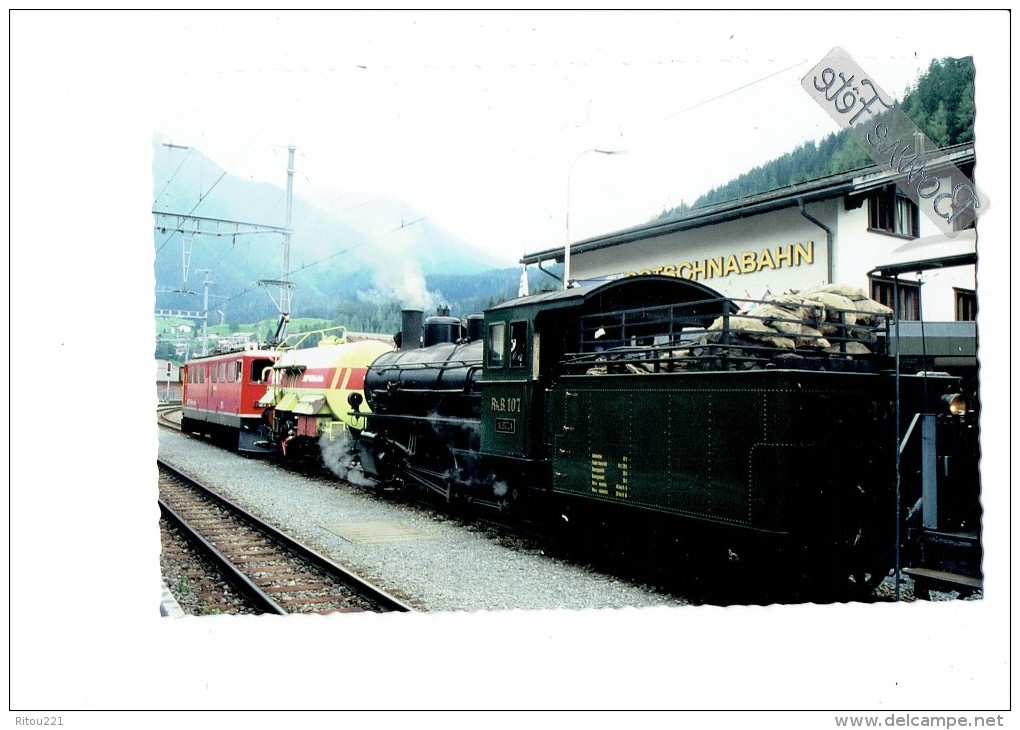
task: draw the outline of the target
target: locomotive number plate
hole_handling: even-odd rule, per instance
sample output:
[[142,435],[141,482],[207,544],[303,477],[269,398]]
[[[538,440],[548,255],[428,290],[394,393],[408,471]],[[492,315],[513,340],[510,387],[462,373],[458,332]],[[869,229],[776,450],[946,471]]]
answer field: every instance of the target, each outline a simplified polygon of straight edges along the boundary
[[497,418],[495,421],[495,431],[498,433],[511,434],[515,433],[515,419],[503,418]]

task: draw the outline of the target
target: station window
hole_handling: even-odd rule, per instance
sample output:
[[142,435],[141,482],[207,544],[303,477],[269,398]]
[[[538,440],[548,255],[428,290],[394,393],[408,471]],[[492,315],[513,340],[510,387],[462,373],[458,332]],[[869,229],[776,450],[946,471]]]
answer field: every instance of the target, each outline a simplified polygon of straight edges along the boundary
[[510,326],[510,366],[513,368],[522,368],[526,366],[527,339],[528,327],[527,322],[513,322]]
[[492,324],[489,327],[487,351],[488,367],[502,367],[506,324],[501,322]]
[[[972,162],[966,165],[961,165],[959,169],[962,174],[962,179],[955,177],[948,181],[953,184],[944,188],[944,190],[948,191],[954,188],[956,184],[960,183],[973,184],[974,176],[974,166]],[[954,217],[951,222],[954,231],[961,231],[971,229],[976,229],[976,217],[964,214]],[[967,205],[972,202],[969,196],[966,192],[961,192],[960,199],[960,204]],[[980,206],[975,206],[975,212],[980,212]]]
[[954,287],[955,305],[955,317],[956,321],[976,321],[977,301],[975,290],[958,288]]
[[970,229],[976,229],[976,217],[961,215],[952,219],[952,227],[953,231],[962,231]]
[[871,277],[871,298],[880,303],[893,309],[897,318],[903,320],[920,320],[920,282],[890,279],[877,277]]
[[889,186],[874,192],[869,199],[869,230],[882,233],[910,238],[917,238],[919,234],[919,210],[916,204],[901,194],[895,186]]

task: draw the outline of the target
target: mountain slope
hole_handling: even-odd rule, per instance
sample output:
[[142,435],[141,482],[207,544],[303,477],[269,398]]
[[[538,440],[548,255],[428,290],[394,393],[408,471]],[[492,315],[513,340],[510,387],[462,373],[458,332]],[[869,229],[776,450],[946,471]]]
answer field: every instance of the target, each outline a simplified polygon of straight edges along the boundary
[[[343,218],[328,214],[296,195],[293,200],[289,279],[293,282],[292,313],[331,313],[342,303],[366,298],[428,308],[435,306],[436,294],[430,291],[426,277],[443,274],[477,275],[501,265],[494,257],[456,237],[398,200],[364,196]],[[228,323],[249,322],[275,313],[279,287],[259,287],[257,281],[283,278],[283,234],[275,233],[193,237],[186,283],[184,279],[184,241],[180,232],[154,230],[154,264],[157,286],[157,307],[203,310],[204,278],[211,279],[209,310],[223,312]],[[196,150],[166,146],[158,133],[153,140],[153,210],[282,227],[285,221],[286,193],[283,187],[249,181],[230,174]]]

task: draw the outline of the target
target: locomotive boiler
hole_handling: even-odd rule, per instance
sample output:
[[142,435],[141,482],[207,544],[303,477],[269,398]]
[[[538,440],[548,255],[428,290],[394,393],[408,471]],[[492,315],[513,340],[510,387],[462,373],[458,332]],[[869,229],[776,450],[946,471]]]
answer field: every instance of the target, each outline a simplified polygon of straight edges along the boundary
[[[406,479],[449,500],[461,495],[487,502],[473,487],[472,481],[478,478],[476,456],[479,451],[481,400],[479,385],[482,374],[481,316],[472,316],[465,325],[442,310],[421,325],[420,311],[409,310],[404,313],[401,349],[381,356],[368,367],[364,383],[364,399],[371,410],[371,429],[361,432],[357,442],[361,466],[373,478],[383,482]],[[357,393],[350,401],[360,415],[362,398]],[[464,484],[455,484],[460,477],[467,480]]]

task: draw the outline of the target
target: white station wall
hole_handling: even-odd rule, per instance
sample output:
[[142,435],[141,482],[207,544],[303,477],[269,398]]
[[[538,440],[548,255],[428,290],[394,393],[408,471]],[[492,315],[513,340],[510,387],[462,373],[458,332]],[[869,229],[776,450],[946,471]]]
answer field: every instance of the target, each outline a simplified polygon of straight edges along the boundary
[[[791,288],[805,288],[826,282],[828,263],[825,232],[793,208],[742,219],[665,235],[572,256],[571,278],[580,280],[640,273],[661,273],[695,279],[728,296],[761,298],[767,291],[778,293]],[[817,218],[821,206],[814,206],[807,209]]]
[[[581,280],[649,273],[657,273],[695,279],[730,297],[761,299],[767,292],[777,293],[829,283],[826,231],[802,215],[797,206],[781,210],[572,255],[571,279]],[[975,233],[969,230],[952,239],[943,236],[935,224],[921,215],[919,239],[914,240],[868,231],[868,202],[846,211],[841,198],[806,205],[807,212],[833,230],[832,282],[857,286],[868,292],[870,272],[878,266],[975,251]],[[922,318],[934,321],[953,321],[955,303],[953,287],[975,289],[975,271],[973,265],[904,276],[922,282]]]

